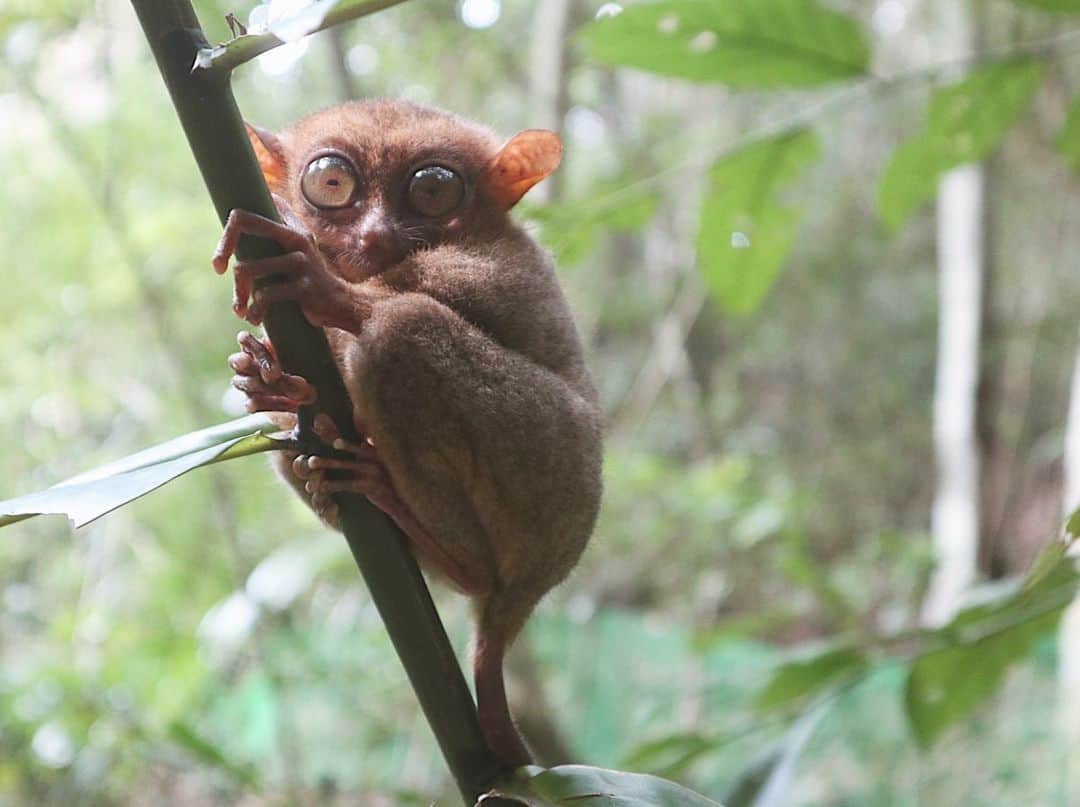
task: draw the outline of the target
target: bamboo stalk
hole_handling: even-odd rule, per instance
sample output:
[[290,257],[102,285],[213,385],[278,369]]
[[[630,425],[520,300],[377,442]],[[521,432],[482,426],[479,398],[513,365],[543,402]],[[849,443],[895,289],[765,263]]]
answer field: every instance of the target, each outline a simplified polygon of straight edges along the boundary
[[[337,495],[343,532],[465,802],[472,805],[500,771],[499,763],[484,743],[473,700],[423,579],[399,529],[361,495]],[[198,51],[209,47],[189,0],[132,0],[220,219],[224,222],[231,210],[240,207],[278,221],[277,214],[254,157],[226,75],[191,69]],[[311,326],[294,303],[285,303],[270,308],[264,324],[287,371],[304,376],[318,391],[317,411],[329,414],[347,438],[356,439],[348,395],[329,351],[324,332]],[[243,238],[238,251],[247,260],[281,254],[278,245],[264,239]],[[310,423],[313,412],[302,413],[302,423]]]

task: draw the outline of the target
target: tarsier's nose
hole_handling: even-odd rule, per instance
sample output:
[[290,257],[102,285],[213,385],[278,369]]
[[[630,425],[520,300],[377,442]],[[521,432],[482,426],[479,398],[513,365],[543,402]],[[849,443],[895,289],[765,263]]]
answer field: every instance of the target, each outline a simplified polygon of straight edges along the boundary
[[386,268],[402,261],[406,255],[406,247],[405,242],[392,223],[378,211],[371,211],[362,220],[359,232],[359,247],[362,254],[371,264],[382,268]]

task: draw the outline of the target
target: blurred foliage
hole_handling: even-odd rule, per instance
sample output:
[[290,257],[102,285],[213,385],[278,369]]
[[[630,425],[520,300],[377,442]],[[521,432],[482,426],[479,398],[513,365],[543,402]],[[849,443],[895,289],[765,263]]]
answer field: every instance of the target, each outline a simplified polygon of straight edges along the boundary
[[938,90],[931,99],[927,129],[919,136],[910,140],[899,149],[884,172],[879,191],[879,206],[883,220],[893,229],[901,225],[919,205],[935,197],[939,178],[948,170],[967,163],[980,161],[997,148],[1007,129],[1026,108],[1043,75],[1044,66],[1035,60],[990,65],[975,72],[958,84]]
[[665,75],[744,88],[804,87],[857,77],[866,73],[870,54],[861,27],[851,18],[826,8],[816,0],[730,0],[718,3],[698,0],[662,0],[629,7],[612,18],[594,23],[582,32],[588,53],[599,61],[641,68]]
[[[795,776],[788,804],[1062,803],[1064,748],[1055,726],[1053,628],[1076,583],[1059,547],[1036,565],[1026,585],[1001,591],[935,632],[916,627],[930,556],[925,534],[932,479],[929,402],[936,342],[932,221],[918,212],[941,172],[967,159],[993,156],[995,333],[985,353],[1002,374],[1004,413],[994,427],[1009,456],[1009,571],[1017,575],[1056,530],[1061,432],[1076,336],[1077,278],[1069,258],[1080,246],[1069,223],[1077,145],[1075,18],[1034,10],[1080,11],[1078,3],[1030,0],[979,7],[986,64],[958,80],[956,54],[928,53],[933,3],[890,27],[885,3],[722,0],[668,0],[616,9],[594,0],[572,5],[560,122],[569,148],[557,198],[522,210],[559,258],[610,419],[606,501],[593,546],[574,577],[542,605],[524,640],[556,723],[578,760],[676,778],[713,797]],[[60,520],[39,519],[7,529],[0,542],[0,804],[160,803],[427,804],[452,792],[433,743],[342,541],[323,532],[256,459],[203,470],[71,537]],[[0,130],[0,244],[12,279],[0,300],[7,349],[0,371],[3,497],[26,493],[157,441],[237,414],[225,390],[232,320],[226,287],[207,265],[219,229],[127,3],[5,3],[0,10],[0,115],[14,123]],[[534,3],[503,2],[484,28],[467,6],[412,1],[343,30],[339,49],[324,35],[271,52],[236,76],[237,94],[249,119],[272,128],[351,92],[402,96],[447,107],[508,133],[535,124],[541,102],[529,93]],[[468,616],[459,598],[438,595],[452,636],[464,656]],[[212,41],[227,38],[224,3],[196,3]],[[823,710],[798,744],[794,728]]]

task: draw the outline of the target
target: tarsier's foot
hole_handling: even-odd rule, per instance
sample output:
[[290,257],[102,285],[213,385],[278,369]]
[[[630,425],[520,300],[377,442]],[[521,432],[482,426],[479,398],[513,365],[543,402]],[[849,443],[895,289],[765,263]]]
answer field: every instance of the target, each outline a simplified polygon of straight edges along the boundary
[[316,398],[315,388],[300,376],[285,373],[269,339],[258,337],[251,333],[241,332],[236,337],[242,351],[228,356],[228,364],[236,374],[232,380],[232,385],[248,396],[247,408],[249,412],[297,412],[299,406],[313,403]]
[[359,443],[344,439],[330,417],[321,414],[315,418],[314,429],[322,441],[337,451],[350,455],[348,458],[300,455],[293,461],[293,474],[307,481],[305,488],[311,495],[312,509],[330,524],[337,526],[339,511],[331,496],[336,493],[351,493],[363,495],[395,522],[408,538],[415,554],[430,567],[435,569],[468,594],[483,595],[492,591],[492,580],[480,564],[452,556],[418,520],[399,496],[385,467],[379,458],[374,442],[366,437]]
[[366,437],[359,443],[345,440],[330,417],[319,414],[314,423],[315,434],[325,443],[339,452],[349,455],[348,458],[301,454],[293,461],[292,470],[296,476],[307,481],[305,487],[311,497],[311,505],[319,515],[331,524],[337,525],[338,509],[332,498],[332,494],[344,492],[364,495],[392,518],[404,517],[409,512],[397,495],[386,471],[376,454],[374,444]]

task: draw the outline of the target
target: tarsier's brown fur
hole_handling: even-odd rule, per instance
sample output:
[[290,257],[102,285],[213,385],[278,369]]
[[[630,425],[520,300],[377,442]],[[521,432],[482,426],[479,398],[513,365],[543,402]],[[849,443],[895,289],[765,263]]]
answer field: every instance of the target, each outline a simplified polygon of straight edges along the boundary
[[[348,282],[341,292],[282,294],[297,300],[313,323],[324,327],[354,405],[356,428],[367,437],[392,489],[388,497],[368,495],[402,525],[422,566],[446,576],[473,598],[477,624],[474,670],[481,724],[491,747],[507,763],[520,764],[530,759],[507,709],[502,670],[504,653],[541,597],[565,577],[578,560],[593,527],[600,497],[601,417],[577,333],[549,257],[506,213],[521,195],[558,165],[558,142],[551,133],[525,132],[502,149],[489,130],[438,111],[399,101],[355,102],[307,116],[278,136],[260,133],[252,141],[289,228],[310,238],[331,273]],[[452,217],[432,223],[398,216],[404,186],[415,167],[426,162],[449,165],[464,178],[468,193]],[[327,148],[355,164],[362,182],[355,204],[328,212],[308,203],[300,189],[301,172]],[[239,356],[239,385],[253,396],[282,392],[252,379],[254,362]],[[282,474],[310,501],[312,485],[297,476],[289,457],[278,460]],[[379,238],[360,237],[365,223],[390,221]],[[238,266],[238,299],[250,292]],[[214,262],[222,270],[229,254],[223,246]],[[258,321],[242,299],[237,312]],[[270,303],[254,290],[252,308]],[[255,229],[229,223],[237,232]]]

